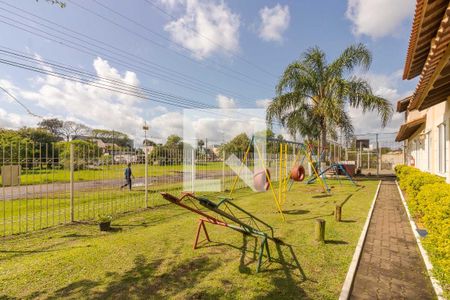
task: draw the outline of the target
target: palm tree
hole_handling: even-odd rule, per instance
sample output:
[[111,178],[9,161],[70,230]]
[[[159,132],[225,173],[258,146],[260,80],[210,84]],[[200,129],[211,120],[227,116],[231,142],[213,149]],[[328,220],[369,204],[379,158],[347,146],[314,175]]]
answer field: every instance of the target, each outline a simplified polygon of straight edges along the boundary
[[371,53],[362,43],[346,48],[337,59],[330,63],[327,62],[325,53],[318,47],[311,48],[304,53],[300,59],[293,62],[286,68],[276,88],[277,95],[267,109],[267,117],[270,123],[276,118],[294,136],[299,134],[310,139],[319,139],[322,147],[327,146],[327,135],[335,139],[339,129],[348,140],[353,134],[353,127],[348,111],[348,107],[361,108],[363,112],[377,110],[378,114],[381,119],[381,126],[385,126],[392,116],[393,112],[392,106],[389,101],[381,97],[374,95],[368,82],[353,73],[358,66],[368,71],[371,61]]

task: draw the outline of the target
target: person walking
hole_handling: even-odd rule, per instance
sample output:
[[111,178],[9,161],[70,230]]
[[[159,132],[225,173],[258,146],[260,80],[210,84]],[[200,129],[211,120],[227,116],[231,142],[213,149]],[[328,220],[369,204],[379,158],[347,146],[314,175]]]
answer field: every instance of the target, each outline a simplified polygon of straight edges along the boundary
[[131,167],[131,163],[128,163],[127,167],[124,172],[125,178],[126,183],[122,186],[121,185],[121,189],[122,189],[128,185],[130,191],[132,188],[132,177],[134,180],[134,175],[132,173]]

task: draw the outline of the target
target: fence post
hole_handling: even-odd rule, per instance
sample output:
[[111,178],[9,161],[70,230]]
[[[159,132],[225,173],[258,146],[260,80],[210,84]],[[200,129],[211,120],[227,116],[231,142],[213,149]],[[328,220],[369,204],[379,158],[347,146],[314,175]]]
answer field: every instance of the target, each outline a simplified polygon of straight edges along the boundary
[[147,208],[149,207],[148,198],[148,153],[147,149],[148,150],[147,146],[144,146],[144,151],[145,159],[144,157],[145,165],[145,183],[144,181],[145,189],[145,207]]
[[222,191],[225,191],[225,159],[226,155],[225,154],[225,150],[222,151],[222,157],[223,155],[222,160]]
[[74,222],[74,147],[73,143],[70,143],[70,168],[69,166],[70,172],[70,222]]
[[379,176],[379,174],[381,167],[381,161],[379,145],[378,138],[378,134],[376,134],[376,139],[377,155],[377,176]]

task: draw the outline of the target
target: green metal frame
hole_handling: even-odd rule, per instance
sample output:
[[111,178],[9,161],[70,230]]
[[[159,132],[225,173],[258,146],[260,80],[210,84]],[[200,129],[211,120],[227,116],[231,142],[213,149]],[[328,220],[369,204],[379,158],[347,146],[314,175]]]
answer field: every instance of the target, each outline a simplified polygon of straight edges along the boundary
[[[260,271],[264,254],[265,251],[270,262],[272,260],[268,242],[270,240],[276,243],[284,243],[280,240],[274,237],[273,227],[242,208],[231,201],[231,198],[223,198],[217,203],[205,197],[198,197],[191,193],[186,193],[180,198],[167,193],[161,193],[164,199],[193,212],[201,216],[194,245],[194,249],[196,248],[202,228],[207,240],[210,241],[206,228],[205,222],[215,225],[226,227],[244,234],[253,236],[262,239],[260,245],[256,272]],[[195,203],[199,204],[211,212],[217,213],[223,220],[217,218],[204,211],[199,209]],[[241,217],[236,214],[243,214],[245,217]],[[186,204],[189,200],[193,205]]]

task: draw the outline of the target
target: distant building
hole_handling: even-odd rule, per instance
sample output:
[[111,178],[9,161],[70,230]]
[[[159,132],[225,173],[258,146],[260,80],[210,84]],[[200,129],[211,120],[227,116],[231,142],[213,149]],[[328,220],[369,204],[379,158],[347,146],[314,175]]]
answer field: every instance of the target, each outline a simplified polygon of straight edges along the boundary
[[397,165],[402,164],[404,163],[404,159],[403,152],[404,151],[398,150],[394,151],[391,151],[387,153],[381,155],[381,159],[382,165],[383,163],[382,169],[391,169]]

